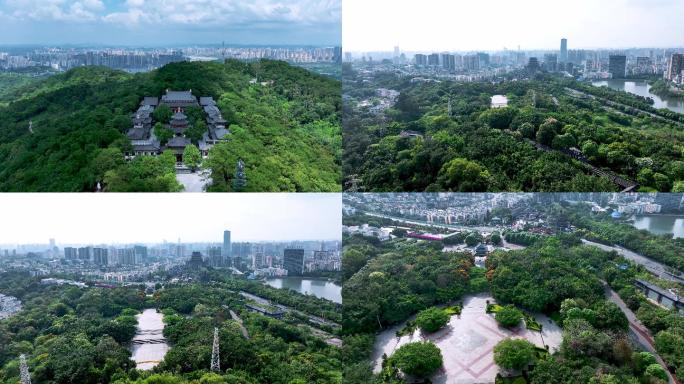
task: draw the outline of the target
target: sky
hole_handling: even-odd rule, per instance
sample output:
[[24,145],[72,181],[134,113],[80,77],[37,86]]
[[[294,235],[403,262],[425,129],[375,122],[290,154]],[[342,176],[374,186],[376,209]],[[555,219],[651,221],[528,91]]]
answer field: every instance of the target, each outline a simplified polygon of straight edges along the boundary
[[231,230],[231,241],[341,240],[341,194],[329,193],[308,194],[302,193],[189,194],[0,194],[0,244],[47,244],[52,237],[60,244],[155,243],[165,241],[176,242],[180,236],[182,242],[222,242],[223,230]]
[[593,48],[664,47],[684,47],[684,0],[493,0],[483,1],[461,0],[425,0],[415,1],[393,0],[344,0],[342,12],[343,26],[343,46],[345,51],[357,52],[392,51],[394,46],[399,46],[402,51],[457,51],[517,49],[519,44],[522,50],[545,49],[559,49],[560,39],[564,37],[568,39],[568,49]]
[[341,0],[104,0],[0,0],[0,45],[21,44],[53,45],[80,44],[153,46],[195,44],[220,44],[223,40],[227,44],[256,45],[339,45],[341,38]]

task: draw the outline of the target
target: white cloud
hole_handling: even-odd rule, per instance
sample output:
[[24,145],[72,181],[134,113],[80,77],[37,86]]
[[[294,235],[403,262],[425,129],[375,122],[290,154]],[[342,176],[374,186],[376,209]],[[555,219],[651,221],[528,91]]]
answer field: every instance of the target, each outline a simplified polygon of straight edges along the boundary
[[100,0],[81,0],[77,1],[59,0],[6,0],[5,3],[6,12],[14,18],[20,20],[52,20],[76,22],[83,21],[91,21],[97,19],[97,13],[105,9],[104,3]]
[[230,26],[251,23],[297,23],[312,24],[332,22],[339,22],[341,13],[340,7],[340,0],[303,0],[296,2],[292,2],[268,0],[257,0],[250,2],[239,0],[196,0],[192,1],[182,0],[127,0],[125,4],[125,11],[107,14],[102,18],[106,21],[114,23],[131,23],[135,24],[144,22],[159,23],[195,24],[217,25],[222,24]]

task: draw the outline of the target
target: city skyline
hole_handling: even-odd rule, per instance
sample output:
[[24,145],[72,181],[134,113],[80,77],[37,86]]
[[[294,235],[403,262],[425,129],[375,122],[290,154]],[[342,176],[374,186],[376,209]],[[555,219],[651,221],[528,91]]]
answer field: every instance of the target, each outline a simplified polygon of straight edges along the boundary
[[560,50],[560,38],[568,38],[568,49],[619,49],[639,47],[657,48],[680,47],[683,43],[680,37],[684,35],[684,25],[678,18],[684,11],[684,3],[674,0],[613,0],[599,3],[589,0],[581,0],[562,9],[562,16],[554,3],[540,0],[525,0],[517,2],[498,0],[486,3],[460,2],[442,2],[438,0],[427,0],[419,7],[414,7],[409,4],[380,0],[370,3],[357,0],[347,0],[343,9],[344,24],[354,28],[343,28],[343,45],[346,52],[380,52],[391,51],[395,45],[403,51],[472,51],[477,50],[496,51],[505,49],[517,50],[519,45],[522,50]]
[[252,45],[339,45],[341,34],[340,16],[341,8],[340,0],[300,0],[284,3],[274,0],[260,0],[249,4],[235,0],[206,0],[191,2],[171,0],[0,0],[0,45],[36,44],[41,45],[104,45],[167,46],[201,44],[221,44],[222,40],[229,44]]
[[4,220],[0,222],[0,244],[47,244],[51,238],[59,244],[160,243],[164,240],[175,243],[179,238],[183,242],[222,242],[224,230],[231,230],[232,242],[272,241],[341,240],[341,198],[340,194],[284,193],[263,194],[204,195],[196,194],[140,194],[133,198],[125,194],[90,194],[86,195],[70,194],[11,194],[0,198]]

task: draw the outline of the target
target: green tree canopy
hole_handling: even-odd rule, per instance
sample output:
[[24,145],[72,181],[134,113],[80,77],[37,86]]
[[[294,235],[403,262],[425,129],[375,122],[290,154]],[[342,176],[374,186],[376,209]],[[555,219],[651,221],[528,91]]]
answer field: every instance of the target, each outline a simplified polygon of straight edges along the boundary
[[402,372],[406,374],[423,378],[427,378],[442,366],[443,361],[440,349],[432,343],[427,342],[415,342],[406,344],[400,347],[390,358]]

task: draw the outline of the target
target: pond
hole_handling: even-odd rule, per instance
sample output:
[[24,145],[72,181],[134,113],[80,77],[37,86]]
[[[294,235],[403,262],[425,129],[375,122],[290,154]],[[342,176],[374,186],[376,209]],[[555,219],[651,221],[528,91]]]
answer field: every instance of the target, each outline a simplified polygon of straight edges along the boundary
[[638,229],[645,229],[652,233],[660,235],[663,234],[673,234],[675,238],[684,238],[684,217],[680,216],[658,215],[644,215],[642,216],[636,216],[634,220],[633,226]]
[[275,288],[284,288],[291,289],[303,294],[307,294],[332,301],[336,303],[342,303],[341,286],[338,285],[331,281],[323,279],[317,279],[302,277],[286,277],[282,278],[272,278],[265,280],[266,284]]
[[149,370],[155,367],[161,362],[168,351],[169,347],[163,335],[165,325],[163,321],[163,314],[156,311],[156,309],[145,309],[142,313],[135,316],[138,322],[137,327],[136,334],[131,342],[131,351],[132,355],[131,359],[136,362],[136,368],[142,370]]
[[609,79],[611,80],[596,81],[592,82],[592,85],[597,86],[607,86],[612,89],[616,90],[625,91],[640,96],[652,98],[654,101],[653,108],[665,108],[675,112],[684,114],[684,99],[679,98],[661,97],[650,92],[651,86],[646,81],[617,79]]

